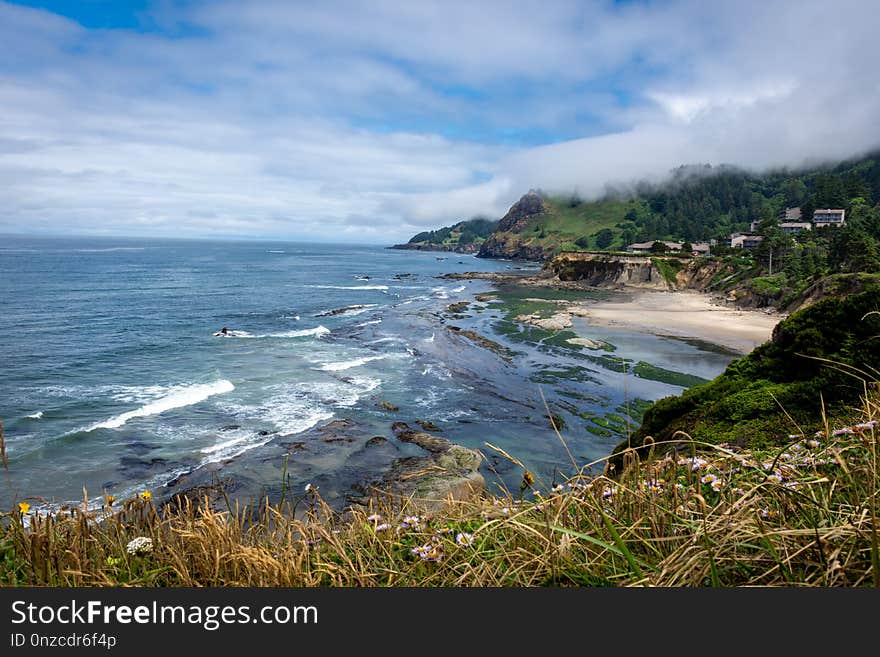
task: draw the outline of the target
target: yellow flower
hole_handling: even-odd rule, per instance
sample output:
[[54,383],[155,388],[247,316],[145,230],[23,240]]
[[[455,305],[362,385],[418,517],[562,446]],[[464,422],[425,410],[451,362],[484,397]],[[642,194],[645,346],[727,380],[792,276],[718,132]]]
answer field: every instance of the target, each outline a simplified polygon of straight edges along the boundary
[[153,497],[150,491],[145,491],[141,493],[141,497],[145,500],[149,500]]
[[523,476],[522,482],[520,488],[523,492],[526,488],[530,488],[534,483],[534,478],[531,472],[525,469]]
[[115,497],[112,495],[107,495],[105,498],[106,502],[108,506],[112,506],[115,501]]
[[31,505],[29,503],[25,502],[19,502],[18,504],[19,510],[22,515],[27,514],[29,510]]

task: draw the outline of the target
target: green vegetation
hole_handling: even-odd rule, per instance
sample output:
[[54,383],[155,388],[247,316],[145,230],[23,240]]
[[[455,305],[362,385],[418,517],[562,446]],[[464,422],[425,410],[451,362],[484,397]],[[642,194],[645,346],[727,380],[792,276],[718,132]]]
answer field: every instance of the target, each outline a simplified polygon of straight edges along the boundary
[[637,398],[628,402],[617,407],[616,411],[621,414],[627,415],[633,420],[636,425],[640,425],[645,411],[652,406],[654,402]]
[[620,232],[615,227],[622,222],[629,211],[641,207],[641,202],[609,199],[586,203],[577,200],[556,198],[545,198],[545,212],[532,218],[533,231],[537,229],[537,238],[532,238],[532,243],[544,246],[549,246],[561,251],[566,246],[570,248],[574,246],[584,249],[597,249],[604,250],[614,245],[624,247]]
[[639,462],[627,457],[614,478],[585,476],[589,463],[564,481],[536,481],[515,458],[505,454],[524,474],[519,491],[446,502],[428,511],[411,501],[381,495],[340,515],[329,508],[315,490],[281,503],[215,509],[208,501],[179,498],[163,506],[144,496],[120,502],[105,500],[98,509],[85,505],[38,517],[25,499],[0,517],[0,584],[9,586],[290,587],[337,586],[454,587],[625,586],[684,587],[789,586],[849,587],[880,586],[880,549],[877,536],[878,437],[874,419],[880,410],[874,401],[866,401],[857,424],[791,441],[782,449],[753,451],[691,444],[703,450],[673,457],[652,453]]
[[708,381],[701,377],[669,370],[652,365],[644,361],[639,361],[633,368],[632,373],[638,377],[688,388],[706,383]]
[[541,369],[530,377],[530,381],[542,384],[556,384],[562,381],[572,381],[581,383],[590,381],[594,382],[598,380],[592,374],[589,369],[578,366],[570,366],[557,369]]
[[478,217],[432,231],[425,231],[416,235],[409,240],[408,244],[427,244],[439,247],[449,248],[473,244],[478,245],[484,241],[496,228],[498,222]]
[[660,272],[666,282],[672,285],[676,284],[678,272],[683,268],[684,263],[682,260],[674,258],[664,258],[652,257],[651,261]]
[[690,389],[680,396],[662,399],[645,413],[643,423],[635,438],[639,444],[649,436],[656,441],[670,440],[680,431],[696,440],[715,444],[727,442],[752,446],[773,445],[786,442],[790,434],[814,431],[823,428],[828,417],[846,420],[873,385],[880,370],[880,287],[873,286],[861,292],[838,298],[825,298],[795,313],[778,325],[771,341],[759,347],[747,356],[731,363],[724,373],[708,384]]

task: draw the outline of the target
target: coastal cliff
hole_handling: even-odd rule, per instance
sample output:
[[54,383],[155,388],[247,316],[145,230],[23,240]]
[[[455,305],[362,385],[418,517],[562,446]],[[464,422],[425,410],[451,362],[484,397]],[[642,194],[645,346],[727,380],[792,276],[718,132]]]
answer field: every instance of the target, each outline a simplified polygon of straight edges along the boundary
[[540,243],[543,237],[542,229],[536,222],[539,217],[547,213],[548,205],[545,199],[533,190],[518,200],[499,221],[496,231],[486,239],[479,251],[478,257],[544,261],[551,257],[554,250],[552,246]]
[[731,267],[720,261],[676,256],[656,256],[571,252],[558,255],[544,265],[545,274],[553,276],[561,282],[577,282],[588,287],[620,287],[667,291],[678,290],[692,290],[709,292],[732,271]]
[[436,251],[445,252],[451,252],[465,254],[476,254],[479,250],[479,245],[474,243],[449,245],[441,244],[435,244],[424,242],[397,244],[387,248],[398,250]]
[[437,251],[452,252],[466,254],[476,254],[487,237],[496,229],[498,222],[479,217],[475,218],[432,231],[425,231],[414,236],[407,243],[394,245],[387,248],[402,250]]
[[667,290],[673,287],[665,278],[652,259],[638,256],[623,256],[573,253],[558,255],[544,267],[550,271],[561,281],[579,281],[588,286],[595,287],[634,287],[659,290]]

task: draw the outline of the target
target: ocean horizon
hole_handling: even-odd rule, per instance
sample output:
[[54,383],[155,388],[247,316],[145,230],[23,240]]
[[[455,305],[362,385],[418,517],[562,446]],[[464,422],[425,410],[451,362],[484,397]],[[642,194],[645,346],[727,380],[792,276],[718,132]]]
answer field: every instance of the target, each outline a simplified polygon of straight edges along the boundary
[[[682,392],[678,384],[630,376],[614,362],[639,362],[708,379],[720,373],[733,356],[707,346],[666,337],[578,324],[577,333],[613,346],[613,353],[588,356],[504,331],[504,308],[475,296],[498,292],[490,281],[437,279],[449,273],[535,271],[535,263],[480,259],[456,253],[389,250],[383,246],[247,240],[18,236],[0,239],[0,311],[5,320],[0,387],[0,412],[9,460],[0,506],[31,496],[46,510],[83,500],[83,488],[98,504],[105,494],[121,499],[149,489],[159,499],[192,485],[229,476],[233,495],[247,499],[278,496],[282,487],[318,486],[326,500],[339,506],[398,459],[419,453],[419,448],[394,439],[393,422],[430,422],[449,440],[484,452],[483,472],[491,488],[515,487],[522,474],[485,445],[497,445],[525,463],[548,485],[571,470],[566,448],[583,464],[606,457],[621,438],[604,417],[631,424],[628,404]],[[453,328],[479,333],[510,351],[507,359],[463,338]],[[543,400],[564,423],[562,446],[549,422]],[[345,432],[335,438],[319,431],[333,421],[345,421]],[[385,441],[379,449],[366,446],[375,437]]]

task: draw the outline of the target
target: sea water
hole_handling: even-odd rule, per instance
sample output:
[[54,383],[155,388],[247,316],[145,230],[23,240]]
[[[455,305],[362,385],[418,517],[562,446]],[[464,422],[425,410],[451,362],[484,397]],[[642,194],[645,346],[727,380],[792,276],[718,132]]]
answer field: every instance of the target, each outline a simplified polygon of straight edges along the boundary
[[[452,323],[501,342],[491,304],[472,304],[477,311],[451,320],[446,306],[492,289],[487,281],[440,279],[439,275],[473,270],[511,272],[535,265],[480,259],[461,254],[391,250],[376,246],[104,238],[41,238],[0,236],[0,411],[9,464],[0,489],[0,509],[23,497],[47,507],[82,499],[84,487],[91,498],[111,494],[120,499],[144,490],[169,493],[194,473],[234,471],[249,496],[277,490],[284,475],[296,487],[318,482],[331,502],[342,503],[360,478],[378,473],[415,448],[395,441],[391,422],[429,420],[441,427],[446,438],[486,452],[485,473],[492,486],[511,486],[521,474],[486,445],[496,445],[523,460],[547,481],[569,466],[567,452],[547,422],[544,401],[557,399],[560,387],[545,390],[535,383],[535,370],[572,364],[535,346],[515,344],[516,357],[508,361],[447,329]],[[607,328],[594,336],[628,345],[623,352],[652,355],[655,363],[674,362],[678,370],[710,377],[720,372],[732,357],[676,341],[640,334],[609,334]],[[623,403],[630,398],[653,399],[682,391],[673,385],[628,378],[597,366],[594,380],[571,384],[584,415]],[[584,462],[607,455],[620,436],[600,437],[571,425],[564,433],[570,450]],[[345,440],[316,442],[313,431],[339,418],[354,423]],[[385,437],[387,448],[366,458],[365,443],[373,436]],[[399,406],[398,413],[378,407],[380,400]],[[303,448],[292,455],[292,442]]]

